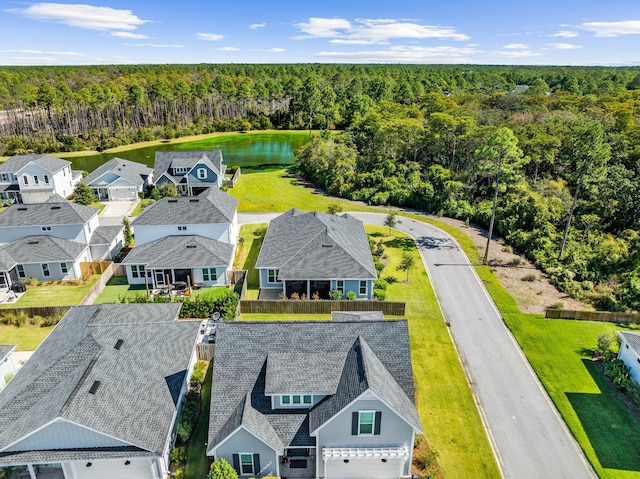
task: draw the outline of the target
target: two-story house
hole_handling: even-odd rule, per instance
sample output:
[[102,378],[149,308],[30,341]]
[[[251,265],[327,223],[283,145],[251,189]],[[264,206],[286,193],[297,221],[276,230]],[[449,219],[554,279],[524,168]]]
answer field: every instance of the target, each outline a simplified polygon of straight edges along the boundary
[[255,322],[225,323],[217,326],[207,455],[226,459],[236,470],[241,478],[272,476],[294,478],[360,479],[394,479],[410,477],[414,436],[422,431],[414,400],[414,387],[407,325],[406,321],[348,319],[343,321]]
[[116,478],[121,479],[164,479],[169,477],[169,456],[175,436],[178,417],[196,358],[195,347],[198,336],[199,321],[178,321],[179,303],[163,304],[109,304],[72,307],[0,394],[0,469],[12,467],[15,478],[88,479]]
[[273,219],[270,223],[256,263],[260,276],[261,296],[264,290],[280,293],[289,298],[293,293],[310,298],[317,294],[322,299],[328,299],[330,290],[338,290],[344,295],[352,290],[358,299],[371,299],[373,294],[373,283],[377,276],[367,236],[362,222],[347,214],[339,216],[318,212],[304,213],[294,208]]
[[128,200],[134,200],[138,198],[138,194],[144,192],[153,183],[153,170],[143,164],[119,158],[114,158],[101,165],[83,179],[82,182],[91,188],[95,196],[101,201]]
[[56,194],[66,199],[72,195],[75,186],[82,178],[82,172],[71,170],[71,162],[61,159],[42,154],[32,154],[28,155],[16,155],[0,164],[0,198],[27,204],[44,202]]
[[212,186],[220,188],[223,184],[226,167],[223,163],[221,150],[199,150],[197,151],[157,151],[155,155],[154,170],[156,187],[160,187],[164,183],[174,184],[181,195],[195,196]]
[[123,263],[126,267],[129,284],[147,284],[154,288],[161,288],[178,281],[195,283],[207,286],[228,285],[227,271],[231,268],[238,234],[237,211],[238,201],[220,189],[213,187],[196,197],[165,197],[147,207],[132,223],[137,246],[128,254]]

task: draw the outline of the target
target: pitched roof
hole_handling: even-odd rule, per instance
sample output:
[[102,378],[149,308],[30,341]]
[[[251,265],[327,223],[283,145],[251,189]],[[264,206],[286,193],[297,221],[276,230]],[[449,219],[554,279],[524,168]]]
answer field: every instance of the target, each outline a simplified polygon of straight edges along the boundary
[[32,162],[53,173],[54,173],[71,164],[71,162],[69,161],[43,154],[30,154],[26,155],[16,155],[10,158],[6,161],[0,164],[0,172],[6,172],[15,173],[27,165]]
[[640,355],[640,333],[625,332],[619,331],[619,335],[623,338],[638,355]]
[[271,220],[256,263],[256,268],[279,268],[279,278],[287,280],[306,279],[333,279],[337,278],[366,279],[375,279],[377,276],[367,237],[362,222],[347,214],[339,216],[319,212],[303,213],[295,208]]
[[89,244],[92,245],[110,244],[116,237],[124,228],[124,225],[115,225],[111,226],[100,226],[95,229],[93,233]]
[[[188,369],[200,322],[176,320],[180,304],[110,304],[72,307],[0,395],[0,450],[28,435],[56,418],[68,420],[155,454],[161,454],[172,429],[180,389]],[[114,347],[120,338],[124,341],[118,350]],[[76,451],[68,451],[73,458]]]
[[155,174],[158,178],[163,174],[177,181],[181,179],[183,175],[173,176],[168,173],[168,169],[182,167],[193,168],[198,162],[202,162],[208,166],[219,175],[224,174],[224,168],[222,154],[221,150],[195,150],[193,151],[156,151],[155,155],[154,168]]
[[13,352],[13,350],[18,346],[14,344],[0,344],[0,362],[4,360],[7,356]]
[[134,227],[142,225],[207,224],[226,223],[231,223],[234,218],[239,200],[232,197],[225,192],[213,186],[197,196],[171,197],[165,197],[146,207],[142,212],[133,222]]
[[165,237],[133,248],[122,263],[127,264],[141,264],[150,269],[212,267],[228,266],[231,262],[234,249],[233,245],[196,235],[181,236],[175,235]]
[[106,173],[111,172],[137,185],[142,185],[147,177],[154,171],[150,168],[143,164],[115,157],[103,164],[96,169],[82,180],[83,183],[90,185]]
[[0,270],[9,271],[18,264],[48,263],[51,262],[72,262],[76,260],[88,246],[72,241],[51,236],[38,235],[40,236],[28,236],[4,245],[0,247]]
[[51,199],[44,203],[28,204],[15,204],[10,207],[0,215],[0,227],[15,226],[50,225],[60,225],[81,224],[85,223],[98,213],[98,209],[71,202],[56,195]]
[[332,311],[331,316],[332,321],[340,321],[344,322],[353,321],[374,321],[383,320],[385,315],[380,311]]
[[[309,435],[320,424],[332,417],[365,390],[370,389],[420,431],[420,425],[415,409],[413,379],[406,321],[386,321],[342,322],[321,321],[307,322],[238,322],[221,324],[217,327],[210,413],[209,452],[241,424],[246,425],[237,408],[247,406],[247,395],[250,395],[250,406],[268,421],[284,446],[313,446],[316,440]],[[268,393],[275,393],[274,387],[285,387],[285,374],[300,388],[319,388],[319,390],[296,390],[300,394],[334,390],[335,394],[328,396],[311,410],[301,409],[272,410]],[[308,357],[321,362],[310,374]],[[266,443],[273,443],[272,439],[260,436]],[[290,365],[284,366],[287,359],[292,361]],[[322,376],[314,376],[321,369]]]

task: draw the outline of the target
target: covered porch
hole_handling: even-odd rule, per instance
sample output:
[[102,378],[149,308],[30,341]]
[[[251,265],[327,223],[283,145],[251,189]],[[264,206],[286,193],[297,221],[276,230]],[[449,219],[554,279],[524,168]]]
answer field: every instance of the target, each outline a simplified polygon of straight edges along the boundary
[[57,463],[58,464],[32,464],[17,466],[11,466],[5,467],[3,472],[7,473],[7,479],[67,479],[67,476],[65,476],[63,468],[61,464]]
[[304,295],[308,299],[312,299],[317,294],[320,299],[329,299],[329,294],[331,286],[331,280],[284,280],[283,283],[284,293],[287,298],[290,298],[295,292],[300,298]]

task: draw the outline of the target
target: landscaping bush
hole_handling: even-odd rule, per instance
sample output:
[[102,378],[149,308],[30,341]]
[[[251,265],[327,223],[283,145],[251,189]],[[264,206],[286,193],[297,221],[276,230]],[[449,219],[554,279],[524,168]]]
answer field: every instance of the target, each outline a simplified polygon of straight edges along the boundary
[[388,288],[388,284],[389,284],[386,280],[381,278],[382,279],[375,280],[374,283],[374,289],[380,289],[385,290]]
[[183,305],[180,311],[180,318],[210,318],[214,312],[218,311],[224,319],[229,320],[235,319],[239,299],[239,295],[228,289],[222,294],[215,298],[202,298],[199,296],[194,299],[187,299],[183,300]]
[[532,282],[536,281],[537,277],[538,276],[534,273],[528,273],[521,278],[522,281]]
[[379,261],[378,262],[375,258],[374,261],[374,265],[376,270],[379,275],[384,268],[384,264]]
[[629,373],[629,369],[622,360],[616,359],[612,359],[614,360],[603,362],[604,370],[604,374],[611,379],[614,384],[620,391],[625,392],[630,379]]
[[353,291],[348,291],[345,296],[347,300],[356,300],[357,298],[357,294]]
[[382,278],[380,278],[387,282],[388,285],[394,284],[398,282],[398,280],[396,277],[392,276],[386,276]]
[[209,479],[238,479],[237,473],[229,463],[223,457],[214,461],[211,465],[209,475]]
[[205,377],[208,365],[206,361],[201,360],[196,362],[192,375],[190,379],[190,388],[195,391],[199,392],[204,382]]
[[437,460],[439,455],[437,451],[431,447],[428,446],[414,457],[414,463],[422,472],[422,477],[424,478],[439,477],[439,466]]
[[377,300],[384,301],[386,298],[386,291],[383,289],[374,288],[373,294],[374,292],[374,298]]
[[178,466],[184,465],[186,463],[187,455],[186,448],[183,446],[177,446],[173,447],[170,453],[170,460],[171,464]]
[[199,411],[199,406],[198,401],[199,395],[194,391],[189,391],[186,395],[179,421],[177,431],[178,437],[182,443],[186,443],[190,437],[194,427]]
[[340,290],[336,289],[329,291],[329,298],[332,300],[341,300],[342,298],[342,293]]

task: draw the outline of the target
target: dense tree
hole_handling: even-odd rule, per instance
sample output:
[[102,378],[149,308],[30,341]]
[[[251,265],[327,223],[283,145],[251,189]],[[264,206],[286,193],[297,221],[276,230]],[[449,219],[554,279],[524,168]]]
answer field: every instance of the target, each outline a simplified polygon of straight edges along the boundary
[[90,205],[98,200],[97,199],[94,194],[90,187],[83,183],[78,183],[74,189],[73,197],[72,198],[73,202],[83,205]]

